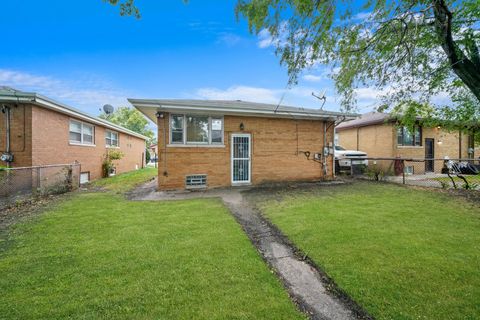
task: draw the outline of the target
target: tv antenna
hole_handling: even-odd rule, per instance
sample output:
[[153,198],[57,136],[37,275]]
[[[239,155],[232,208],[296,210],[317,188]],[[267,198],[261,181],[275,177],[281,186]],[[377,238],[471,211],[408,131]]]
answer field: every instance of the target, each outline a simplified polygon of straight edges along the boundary
[[318,99],[323,101],[322,106],[321,104],[320,110],[323,110],[324,105],[326,102],[326,98],[325,94],[326,92],[327,91],[323,90],[320,95],[316,95],[313,91],[312,93],[312,97],[313,96]]
[[103,107],[103,112],[104,110],[105,114],[109,115],[113,113],[114,112],[114,108],[113,106],[109,104],[105,104]]

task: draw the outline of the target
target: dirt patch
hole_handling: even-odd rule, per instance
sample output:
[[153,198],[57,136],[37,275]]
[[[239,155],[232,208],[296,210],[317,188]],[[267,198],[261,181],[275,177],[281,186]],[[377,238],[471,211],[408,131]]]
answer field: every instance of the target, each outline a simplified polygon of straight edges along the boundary
[[4,208],[0,212],[0,232],[7,230],[10,226],[20,221],[33,216],[37,215],[42,212],[47,208],[58,202],[62,199],[66,198],[66,195],[50,195],[46,196],[31,198],[16,202],[16,203]]

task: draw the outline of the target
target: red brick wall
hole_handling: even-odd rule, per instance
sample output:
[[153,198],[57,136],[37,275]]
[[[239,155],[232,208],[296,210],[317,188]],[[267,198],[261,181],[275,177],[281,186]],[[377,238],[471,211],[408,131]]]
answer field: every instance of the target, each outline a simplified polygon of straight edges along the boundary
[[[73,145],[69,143],[69,123],[70,117],[66,115],[40,107],[34,106],[32,113],[32,125],[33,149],[32,151],[33,165],[38,165],[72,163],[77,160],[81,165],[81,172],[90,172],[90,179],[96,179],[102,177],[102,162],[107,149],[105,142],[105,128],[95,124],[95,146],[85,146]],[[116,162],[117,173],[121,173],[142,167],[142,155],[144,160],[145,144],[144,140],[123,133],[119,133],[119,142],[120,146],[118,150],[122,151],[124,155],[122,159]]]
[[[325,179],[333,179],[332,168],[332,156],[328,158],[328,172],[325,178],[321,164],[312,160],[315,153],[321,153],[323,145],[323,134],[324,126],[331,124],[319,121],[283,119],[273,118],[228,116],[224,116],[224,137],[225,147],[191,147],[165,146],[165,140],[169,142],[168,113],[164,119],[160,119],[158,124],[159,170],[159,189],[181,189],[185,187],[185,175],[208,174],[208,187],[231,186],[231,152],[230,145],[232,133],[250,133],[252,145],[252,184],[280,181],[301,181]],[[333,143],[333,126],[330,126],[327,136],[327,142]],[[310,160],[304,155],[304,151],[310,151]],[[240,131],[240,123],[244,123],[244,130]],[[167,134],[164,138],[164,129],[165,125]]]
[[[30,106],[26,105],[10,105],[11,109],[11,123],[10,121],[11,129],[11,144],[10,142],[11,150],[14,154],[14,161],[11,166],[18,167],[26,167],[32,165],[31,150],[32,135],[31,134],[31,124],[32,110]],[[6,114],[0,112],[0,154],[6,151]],[[6,166],[5,162],[0,161],[0,166]]]

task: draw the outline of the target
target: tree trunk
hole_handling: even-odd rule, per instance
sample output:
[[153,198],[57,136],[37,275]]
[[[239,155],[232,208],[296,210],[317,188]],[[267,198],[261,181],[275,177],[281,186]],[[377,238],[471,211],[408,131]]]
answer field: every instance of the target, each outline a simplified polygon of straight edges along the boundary
[[452,14],[449,10],[444,0],[433,0],[433,9],[435,20],[435,30],[441,42],[441,46],[447,55],[451,66],[454,72],[470,90],[480,102],[480,68],[472,62],[458,46],[454,40],[452,34]]

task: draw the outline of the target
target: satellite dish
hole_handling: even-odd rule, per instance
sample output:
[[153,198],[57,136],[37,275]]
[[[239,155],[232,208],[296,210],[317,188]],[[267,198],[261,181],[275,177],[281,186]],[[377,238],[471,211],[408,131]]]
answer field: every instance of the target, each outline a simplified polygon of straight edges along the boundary
[[105,104],[103,107],[103,111],[108,115],[113,113],[114,112],[114,108],[113,106],[109,104]]

